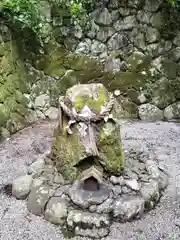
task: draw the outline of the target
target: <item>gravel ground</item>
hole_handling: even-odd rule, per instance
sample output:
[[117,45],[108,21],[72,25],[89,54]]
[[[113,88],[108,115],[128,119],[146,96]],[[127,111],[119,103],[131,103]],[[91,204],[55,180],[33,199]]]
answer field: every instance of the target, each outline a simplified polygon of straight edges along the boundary
[[[118,223],[114,223],[111,228],[111,232],[109,236],[104,239],[109,240],[160,240],[164,239],[169,240],[180,240],[180,210],[179,206],[180,184],[180,124],[160,122],[156,123],[134,122],[124,122],[122,128],[122,136],[125,149],[131,148],[142,149],[149,152],[158,159],[159,163],[165,166],[170,175],[170,184],[159,204],[155,209],[145,215],[139,220],[133,222],[122,224]],[[50,148],[52,136],[52,130],[56,124],[55,122],[44,122],[28,128],[13,136],[12,138],[0,145],[0,187],[15,178],[26,173],[28,165],[35,161],[42,153]],[[6,195],[0,191],[0,239],[5,240],[61,240],[65,239],[61,233],[59,228],[47,222],[40,217],[29,214],[26,207],[26,201],[20,201]],[[77,237],[72,240],[84,240],[88,238],[81,238]]]

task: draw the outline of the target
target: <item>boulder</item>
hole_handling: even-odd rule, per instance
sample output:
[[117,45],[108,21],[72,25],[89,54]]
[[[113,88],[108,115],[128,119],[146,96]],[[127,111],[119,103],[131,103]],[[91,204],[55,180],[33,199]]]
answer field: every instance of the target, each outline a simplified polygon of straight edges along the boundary
[[145,202],[143,198],[136,196],[123,196],[118,198],[114,201],[113,208],[113,216],[121,220],[132,220],[132,218],[143,213],[144,209],[144,204]]
[[42,109],[48,107],[49,107],[50,98],[47,94],[43,94],[39,96],[35,99],[35,108],[39,108]]
[[56,224],[63,225],[67,217],[68,213],[68,202],[64,199],[61,197],[52,197],[49,201],[46,206],[45,213],[45,219],[51,222],[52,223]]
[[112,23],[112,19],[110,14],[107,8],[104,8],[103,11],[102,10],[98,16],[97,16],[95,20],[96,24],[104,26],[108,26]]
[[28,175],[24,175],[26,176],[22,176],[14,180],[12,184],[12,195],[18,199],[25,199],[28,195],[31,189],[32,184],[33,182],[33,180],[32,176]]
[[74,230],[75,230],[75,234],[88,237],[98,238],[98,239],[106,236],[109,232],[110,221],[109,216],[105,215],[107,214],[102,214],[100,215],[96,213],[84,212],[77,210],[73,210],[68,212],[67,223],[69,229]]
[[139,117],[141,120],[148,121],[159,121],[163,119],[163,111],[161,110],[157,107],[156,106],[149,103],[145,104],[142,104],[138,109],[139,113]]
[[45,207],[47,203],[54,193],[55,192],[50,186],[46,185],[41,185],[33,188],[32,189],[28,197],[28,201],[27,206],[29,211],[34,214],[36,215],[40,215],[44,213],[45,209]]
[[164,115],[165,119],[169,120],[176,119],[180,119],[180,102],[175,102],[177,103],[174,103],[164,109]]
[[54,120],[58,119],[58,108],[52,107],[51,107],[44,112],[45,116],[52,120]]

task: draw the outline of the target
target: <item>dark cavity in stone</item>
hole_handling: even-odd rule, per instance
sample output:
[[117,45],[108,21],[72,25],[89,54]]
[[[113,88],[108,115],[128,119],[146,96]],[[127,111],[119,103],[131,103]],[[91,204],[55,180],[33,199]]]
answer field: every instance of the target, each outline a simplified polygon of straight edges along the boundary
[[83,189],[87,191],[98,191],[100,188],[100,186],[98,182],[94,177],[91,177],[85,180],[84,181],[83,185]]

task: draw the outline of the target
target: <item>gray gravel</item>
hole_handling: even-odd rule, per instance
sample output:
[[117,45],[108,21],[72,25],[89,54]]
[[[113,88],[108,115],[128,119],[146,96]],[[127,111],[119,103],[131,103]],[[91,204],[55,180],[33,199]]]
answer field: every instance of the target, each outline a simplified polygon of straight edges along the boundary
[[[104,239],[109,240],[159,240],[163,239],[170,240],[180,240],[180,207],[179,209],[180,198],[180,124],[160,122],[156,123],[134,122],[124,122],[122,128],[122,136],[125,149],[131,148],[142,149],[151,153],[153,157],[156,156],[160,164],[165,166],[170,174],[170,184],[159,204],[155,209],[148,213],[140,220],[124,224],[116,223],[112,224],[111,232],[109,236]],[[55,126],[55,122],[44,122],[28,128],[15,135],[11,139],[0,145],[0,187],[17,177],[26,173],[28,165],[37,159],[42,153],[50,148],[52,137],[52,130]],[[28,213],[26,206],[26,201],[16,200],[0,191],[0,239],[5,240],[61,240],[66,239],[61,233],[59,228],[49,223],[42,218]],[[77,237],[72,240],[86,239]]]

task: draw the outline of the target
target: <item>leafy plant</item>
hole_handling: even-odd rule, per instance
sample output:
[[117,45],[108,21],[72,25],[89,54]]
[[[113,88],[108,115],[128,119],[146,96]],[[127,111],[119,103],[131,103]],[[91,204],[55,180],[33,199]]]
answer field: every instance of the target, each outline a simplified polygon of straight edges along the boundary
[[22,29],[27,28],[31,29],[35,32],[39,32],[42,26],[42,17],[40,14],[40,1],[36,0],[3,0],[3,14],[6,19],[13,24],[15,24],[19,25]]

